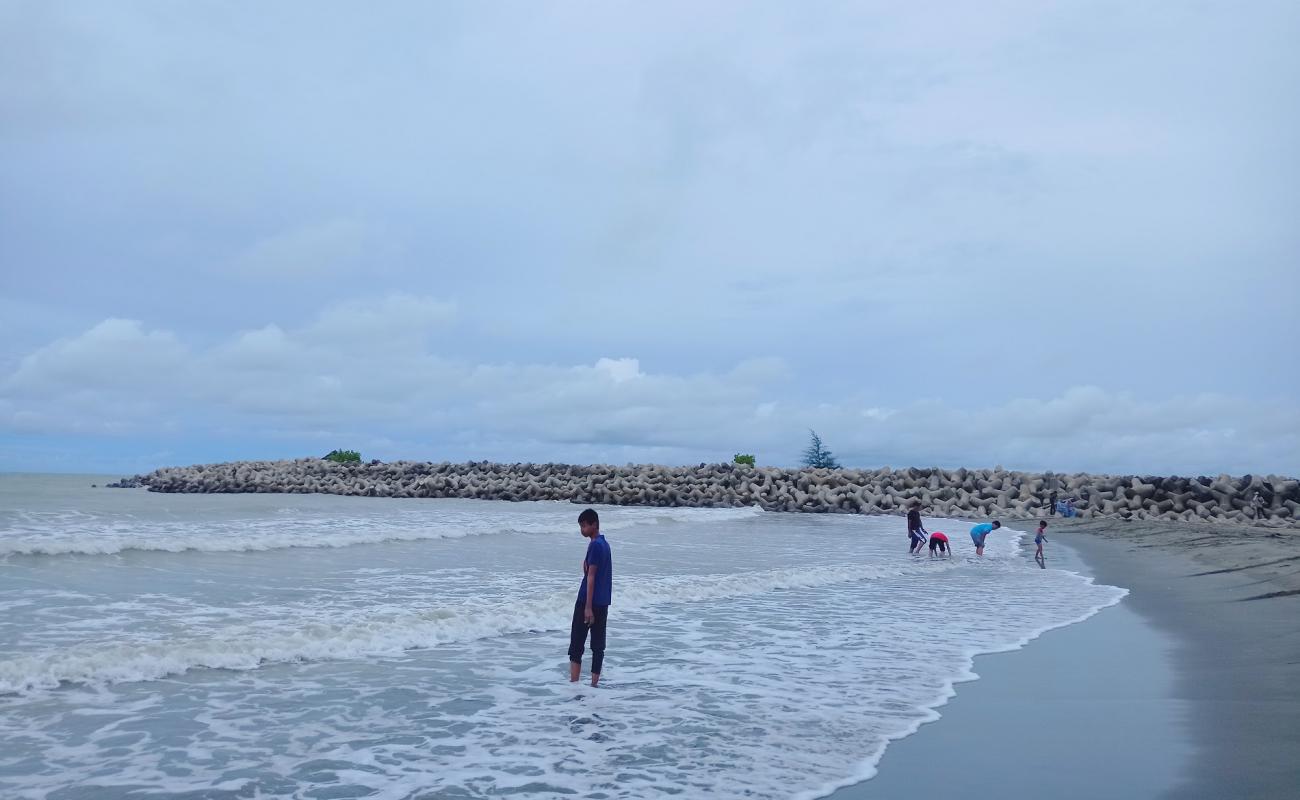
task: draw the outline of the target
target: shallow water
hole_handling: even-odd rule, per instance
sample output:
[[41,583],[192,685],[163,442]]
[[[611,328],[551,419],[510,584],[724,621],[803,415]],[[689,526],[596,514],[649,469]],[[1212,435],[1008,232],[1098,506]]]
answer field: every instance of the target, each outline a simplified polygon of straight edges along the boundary
[[929,520],[929,528],[949,531],[959,554],[951,561],[909,556],[900,518],[768,514],[750,509],[599,508],[614,553],[615,588],[604,680],[597,690],[567,683],[567,635],[584,549],[573,504],[284,495],[162,495],[136,490],[89,489],[89,478],[0,476],[0,795],[7,797],[454,798],[520,794],[632,799],[670,795],[764,798],[816,795],[868,773],[888,742],[915,729],[967,674],[972,654],[1015,648],[1041,631],[1085,618],[1124,594],[1064,570],[1036,568],[1017,548],[1018,532],[995,532],[983,560],[975,560],[964,522]]

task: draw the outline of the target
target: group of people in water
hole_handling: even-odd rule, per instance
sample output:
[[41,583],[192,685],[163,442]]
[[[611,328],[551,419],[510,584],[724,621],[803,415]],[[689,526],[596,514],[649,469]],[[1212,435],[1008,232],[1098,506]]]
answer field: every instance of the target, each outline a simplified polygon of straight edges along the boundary
[[[938,555],[952,555],[951,544],[946,534],[939,531],[930,532],[925,529],[921,519],[920,502],[913,504],[906,515],[910,554],[919,554],[927,543],[931,557]],[[977,524],[970,529],[970,535],[978,556],[983,557],[986,536],[1002,527],[999,520]],[[1047,541],[1046,533],[1047,521],[1040,521],[1034,540],[1036,546],[1035,559],[1041,563],[1043,559],[1043,543]]]
[[[579,514],[579,530],[583,537],[589,540],[582,564],[582,579],[573,611],[569,651],[571,683],[580,679],[581,664],[588,638],[592,652],[591,684],[594,688],[599,683],[605,651],[609,607],[612,602],[612,550],[600,531],[599,515],[590,507]],[[906,514],[910,554],[920,554],[927,542],[931,557],[952,554],[952,546],[947,535],[939,531],[929,532],[923,526],[919,503],[914,503]],[[999,520],[974,525],[969,532],[978,556],[983,557],[986,536],[1002,527]],[[1035,537],[1036,550],[1035,559],[1044,569],[1043,548],[1047,521],[1040,521]]]

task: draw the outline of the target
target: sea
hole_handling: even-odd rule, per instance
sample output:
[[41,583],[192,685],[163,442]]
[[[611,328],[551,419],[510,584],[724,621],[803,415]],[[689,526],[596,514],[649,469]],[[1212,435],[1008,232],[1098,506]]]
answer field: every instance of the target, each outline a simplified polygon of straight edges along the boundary
[[614,588],[601,686],[568,682],[568,635],[585,549],[573,503],[261,494],[165,494],[103,487],[104,476],[0,475],[0,797],[50,800],[140,798],[593,798],[815,798],[870,777],[888,745],[940,716],[979,654],[1015,650],[1049,629],[1081,622],[1125,595],[1077,572],[1034,563],[1022,532],[1005,528],[990,535],[984,558],[977,558],[967,532],[973,520],[927,519],[927,528],[950,534],[954,557],[910,556],[902,517],[768,513],[755,508],[707,509],[596,506],[613,554]]

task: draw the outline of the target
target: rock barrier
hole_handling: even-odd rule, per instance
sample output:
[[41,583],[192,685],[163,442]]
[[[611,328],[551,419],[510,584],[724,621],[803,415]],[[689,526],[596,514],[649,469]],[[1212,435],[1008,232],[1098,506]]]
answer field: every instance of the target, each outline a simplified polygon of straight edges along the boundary
[[1079,517],[1231,522],[1291,526],[1300,523],[1300,480],[1277,476],[1172,477],[1037,473],[992,469],[886,468],[875,470],[788,469],[734,464],[596,466],[544,464],[381,462],[342,464],[317,458],[267,462],[242,462],[166,468],[128,480],[158,492],[225,493],[321,493],[377,497],[486,499],[514,501],[567,501],[583,504],[710,507],[758,506],[770,511],[821,513],[897,513],[919,500],[927,516],[1032,518],[1046,515],[1053,491],[1060,500],[1072,497]]

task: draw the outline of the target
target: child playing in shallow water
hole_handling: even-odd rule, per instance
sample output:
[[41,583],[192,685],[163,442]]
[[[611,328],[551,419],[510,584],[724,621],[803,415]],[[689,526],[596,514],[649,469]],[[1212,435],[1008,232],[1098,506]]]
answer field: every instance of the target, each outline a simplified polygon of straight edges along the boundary
[[1047,539],[1045,532],[1047,525],[1047,521],[1040,521],[1035,537],[1034,541],[1037,547],[1035,555],[1036,560],[1043,558],[1043,544]]

